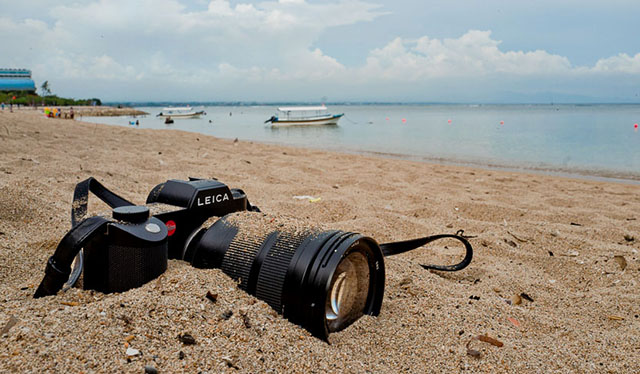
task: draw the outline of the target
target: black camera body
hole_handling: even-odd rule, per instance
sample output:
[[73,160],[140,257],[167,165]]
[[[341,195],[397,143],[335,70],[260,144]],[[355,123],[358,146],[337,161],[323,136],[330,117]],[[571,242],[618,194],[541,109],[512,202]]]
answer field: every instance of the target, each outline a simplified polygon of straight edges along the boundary
[[[39,297],[55,294],[61,289],[74,286],[84,272],[82,288],[95,290],[106,293],[123,291],[140,286],[162,274],[166,270],[168,258],[182,259],[184,250],[192,235],[211,217],[220,217],[233,212],[246,210],[259,211],[249,203],[245,193],[238,189],[231,189],[226,185],[214,179],[169,180],[154,187],[148,196],[146,206],[137,206],[108,190],[92,177],[76,185],[72,210],[72,228],[60,242],[54,254],[48,260],[44,278],[34,296]],[[113,208],[112,217],[104,214],[86,218],[89,191]]]
[[169,180],[153,188],[149,195],[145,206],[126,206],[118,207],[113,210],[113,222],[108,223],[105,230],[96,235],[84,248],[83,271],[83,288],[106,292],[122,292],[132,288],[138,287],[162,274],[166,270],[168,258],[182,259],[184,250],[192,234],[211,217],[219,217],[233,212],[256,208],[251,206],[242,190],[230,188],[217,180],[192,178],[188,181],[178,180]]

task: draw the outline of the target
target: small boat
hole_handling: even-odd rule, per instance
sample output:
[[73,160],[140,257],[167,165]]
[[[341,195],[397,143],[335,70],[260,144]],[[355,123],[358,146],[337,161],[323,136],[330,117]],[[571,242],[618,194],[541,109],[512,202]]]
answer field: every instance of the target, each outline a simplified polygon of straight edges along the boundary
[[184,107],[167,107],[163,108],[161,112],[156,116],[161,117],[184,118],[190,118],[197,117],[201,115],[206,115],[206,112],[203,110],[196,110],[188,105]]
[[282,107],[278,108],[278,113],[264,122],[267,123],[271,122],[271,126],[295,126],[318,125],[337,125],[339,120],[344,114],[339,114],[335,115],[328,113],[326,105],[320,106]]

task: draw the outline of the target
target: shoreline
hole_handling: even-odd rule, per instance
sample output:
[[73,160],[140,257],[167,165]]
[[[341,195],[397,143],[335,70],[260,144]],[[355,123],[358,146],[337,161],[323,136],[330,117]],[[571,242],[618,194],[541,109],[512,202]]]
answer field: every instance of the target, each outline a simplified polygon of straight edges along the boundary
[[[329,148],[313,147],[305,147],[276,142],[270,142],[254,141],[263,144],[293,147],[305,149],[307,148],[320,150],[324,151],[386,158],[390,159],[399,160],[421,162],[429,164],[436,164],[446,166],[456,166],[483,169],[489,171],[496,171],[543,175],[606,182],[622,183],[636,185],[640,185],[640,173],[636,173],[599,169],[577,168],[566,168],[556,167],[551,165],[547,166],[527,166],[511,165],[496,163],[477,162],[439,157],[418,156],[406,154],[374,151],[366,150],[341,150]],[[234,139],[221,137],[221,139],[233,140]]]
[[[131,116],[136,116],[149,115],[149,113],[130,107],[114,107],[106,105],[98,106],[44,106],[38,105],[36,106],[23,106],[19,108],[13,108],[14,111],[42,111],[44,107],[55,108],[60,108],[63,113],[68,113],[71,107],[74,109],[74,113],[76,117],[108,117]],[[9,108],[4,109],[9,113]]]
[[[140,129],[44,117],[33,111],[0,114],[0,251],[3,280],[0,284],[0,327],[7,330],[0,338],[0,372],[143,372],[147,364],[162,372],[399,372],[611,372],[632,373],[640,370],[636,357],[640,343],[640,296],[637,291],[640,268],[640,189],[638,185],[437,164],[226,139],[174,129]],[[385,296],[379,317],[365,316],[345,330],[332,334],[328,345],[280,316],[266,304],[239,290],[235,282],[218,270],[195,269],[183,261],[170,260],[168,270],[157,279],[127,292],[110,294],[74,289],[56,296],[33,300],[32,294],[42,278],[46,262],[69,227],[69,210],[75,184],[91,176],[130,201],[141,204],[154,186],[171,178],[216,177],[231,187],[244,189],[251,203],[275,217],[298,218],[324,227],[362,233],[382,243],[464,230],[476,251],[470,267],[458,273],[429,272],[419,264],[455,262],[458,250],[430,244],[426,249],[386,258]],[[106,211],[95,197],[89,199],[89,215]],[[474,338],[485,334],[505,344],[501,348]],[[191,334],[197,344],[185,345],[176,336]],[[314,202],[293,198],[302,195],[314,196]],[[207,291],[218,295],[216,303],[206,298]],[[140,354],[127,356],[127,348],[137,349]]]
[[538,166],[533,165],[529,166],[523,166],[494,163],[488,163],[459,160],[443,158],[436,158],[398,154],[368,151],[357,151],[356,154],[368,154],[395,159],[412,161],[418,161],[453,166],[459,166],[498,171],[545,175],[606,182],[626,183],[636,185],[640,184],[640,173],[635,173],[600,169],[578,168],[563,168],[550,165],[546,166],[542,165]]

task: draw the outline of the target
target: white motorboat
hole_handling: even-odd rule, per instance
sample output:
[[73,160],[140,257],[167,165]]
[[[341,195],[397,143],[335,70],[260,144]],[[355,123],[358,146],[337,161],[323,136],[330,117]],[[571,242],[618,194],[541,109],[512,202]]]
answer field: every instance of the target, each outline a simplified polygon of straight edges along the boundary
[[197,117],[201,115],[206,115],[206,112],[203,110],[197,110],[190,106],[186,106],[184,107],[167,107],[163,108],[161,112],[156,116],[160,117],[183,118],[190,118]]
[[311,106],[289,107],[281,107],[277,109],[278,112],[264,123],[271,123],[271,126],[295,126],[318,125],[337,125],[339,120],[344,114],[329,114],[326,106],[322,105],[323,106]]

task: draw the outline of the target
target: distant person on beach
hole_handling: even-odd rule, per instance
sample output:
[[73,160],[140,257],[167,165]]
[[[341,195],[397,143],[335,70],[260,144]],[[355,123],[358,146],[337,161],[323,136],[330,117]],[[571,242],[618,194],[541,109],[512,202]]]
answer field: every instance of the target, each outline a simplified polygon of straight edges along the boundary
[[70,107],[70,119],[74,119],[74,111],[73,107]]
[[3,101],[0,105],[1,105],[2,111],[4,111],[5,105]]
[[135,125],[138,126],[139,126],[139,120],[136,120]]
[[10,102],[9,107],[10,112],[13,112],[13,104],[11,103]]

